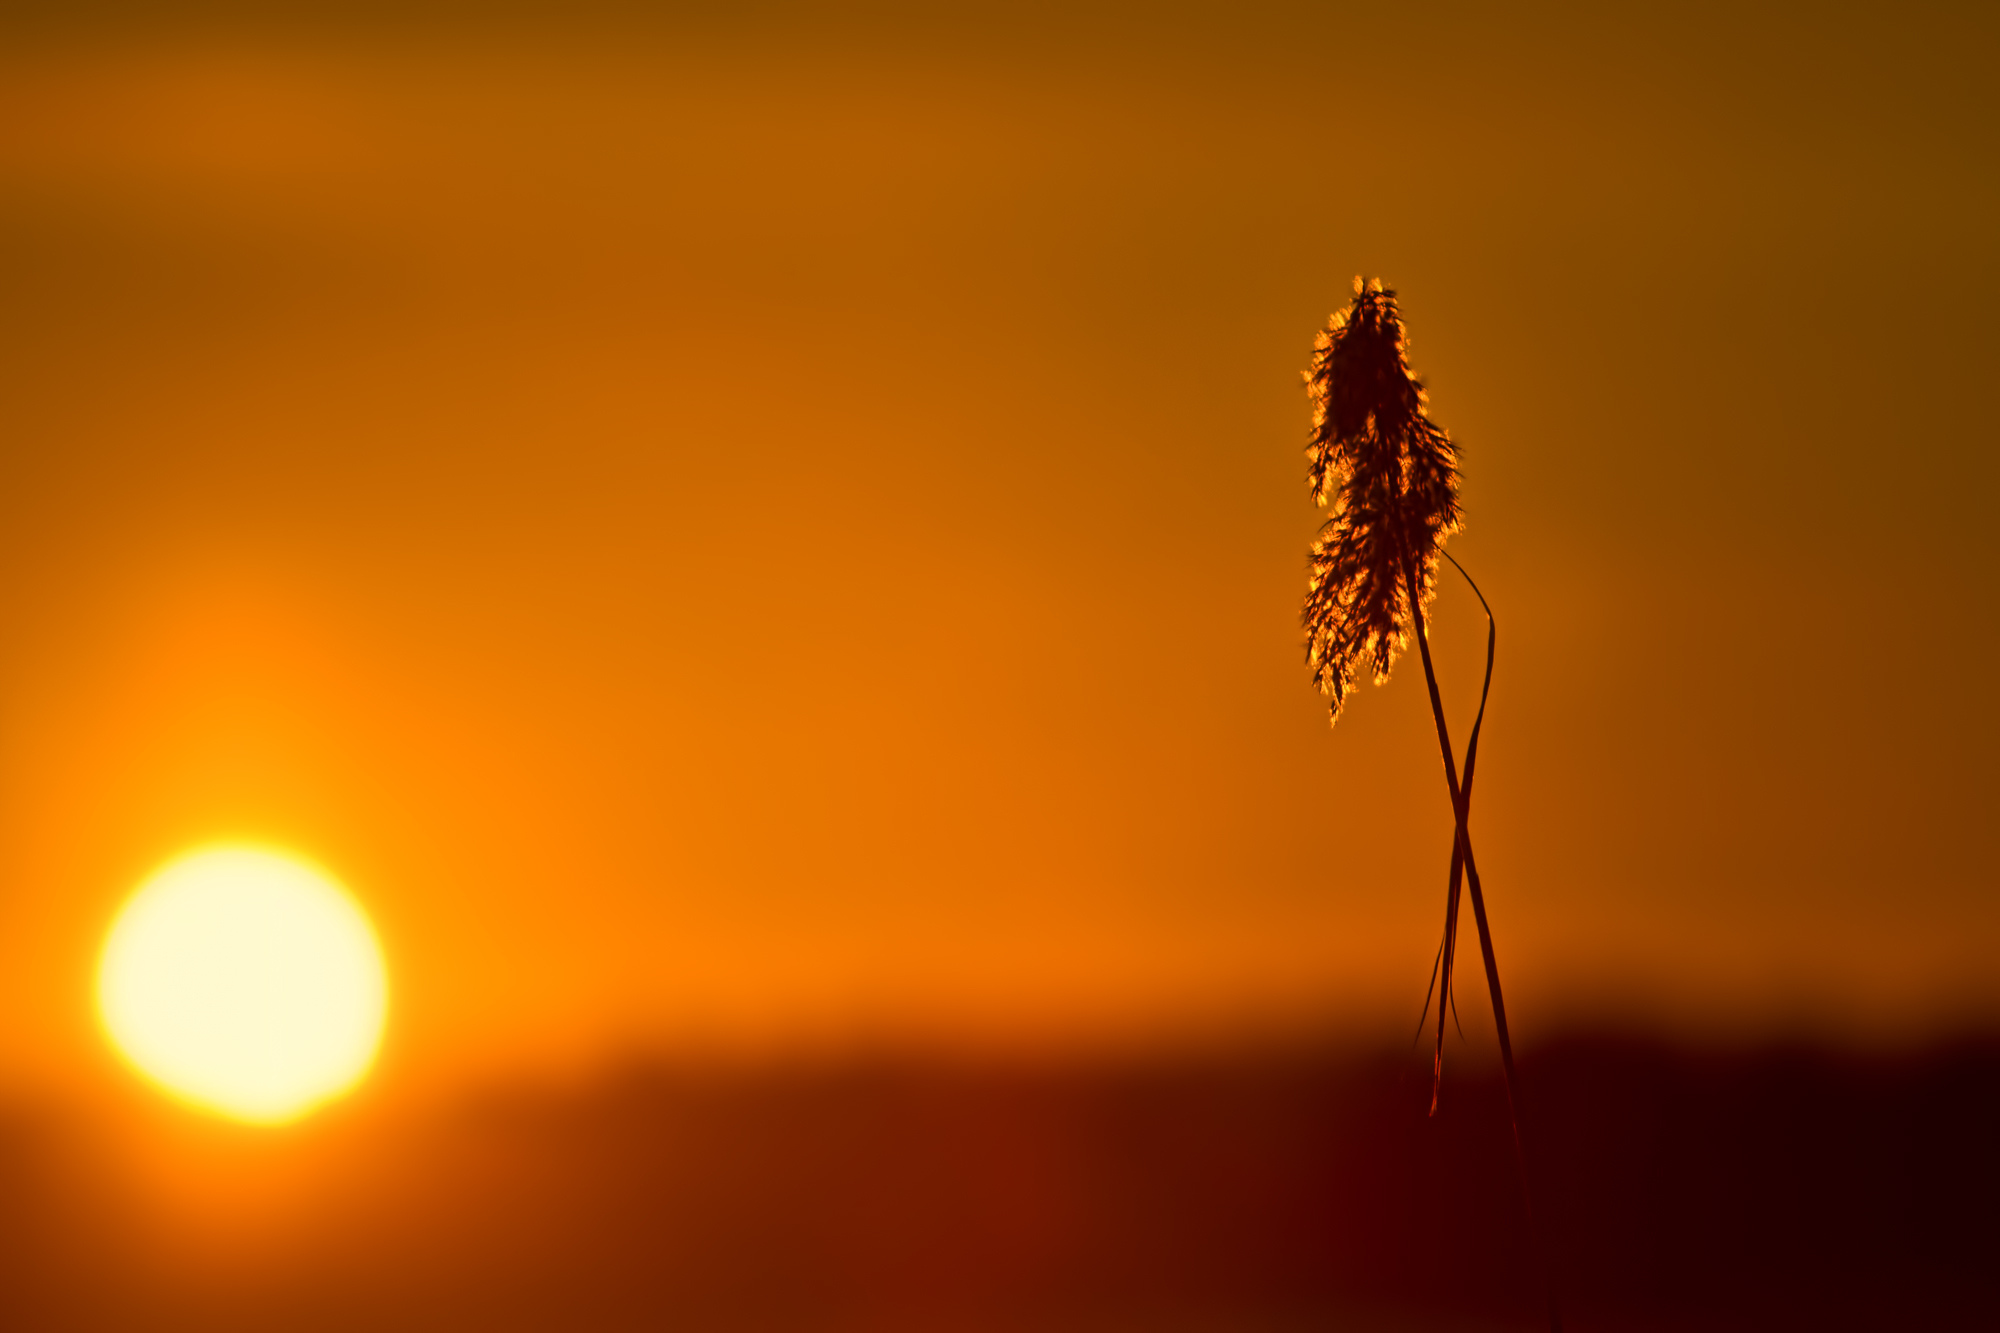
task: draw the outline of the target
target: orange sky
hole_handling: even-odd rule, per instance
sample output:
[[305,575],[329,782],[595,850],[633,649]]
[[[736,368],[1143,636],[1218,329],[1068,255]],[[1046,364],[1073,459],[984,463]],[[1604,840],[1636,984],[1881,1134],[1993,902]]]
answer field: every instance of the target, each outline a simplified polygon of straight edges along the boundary
[[[846,23],[779,6],[737,23],[342,21],[286,28],[139,16],[14,32],[0,66],[0,996],[0,1078],[33,1082],[96,1067],[87,970],[115,903],[157,861],[219,835],[284,841],[339,871],[378,916],[394,969],[391,1069],[420,1073],[572,1064],[633,1047],[788,1050],[861,1040],[1107,1042],[1413,1023],[1437,930],[1450,824],[1415,661],[1326,729],[1295,619],[1315,515],[1302,485],[1306,354],[1357,271],[1398,286],[1438,417],[1465,447],[1466,560],[1500,613],[1500,657],[1474,824],[1520,1035],[1635,1018],[1687,1033],[1909,1035],[2000,1013],[1992,821],[1997,564],[1977,505],[1992,488],[1996,192],[1992,17],[1688,11],[1652,23],[1551,8],[1417,24],[1308,5],[1213,15],[1001,12],[952,22],[883,10]],[[1481,641],[1469,597],[1449,587],[1439,607],[1441,670],[1463,720]]]

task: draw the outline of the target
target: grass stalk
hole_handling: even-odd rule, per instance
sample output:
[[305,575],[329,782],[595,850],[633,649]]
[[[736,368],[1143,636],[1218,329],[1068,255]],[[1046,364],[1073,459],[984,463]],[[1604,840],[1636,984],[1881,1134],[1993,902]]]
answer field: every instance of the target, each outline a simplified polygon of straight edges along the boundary
[[1313,411],[1308,448],[1308,484],[1316,503],[1333,507],[1311,548],[1307,595],[1301,615],[1314,682],[1329,698],[1329,718],[1336,722],[1355,678],[1365,669],[1384,682],[1411,629],[1420,651],[1453,813],[1454,830],[1444,929],[1431,981],[1439,1002],[1430,1112],[1436,1112],[1441,1084],[1446,1009],[1456,1016],[1454,980],[1461,894],[1469,888],[1499,1038],[1516,1158],[1530,1235],[1546,1286],[1551,1333],[1562,1328],[1548,1249],[1541,1231],[1521,1124],[1521,1098],[1488,915],[1468,829],[1479,736],[1492,679],[1496,629],[1490,606],[1456,560],[1488,615],[1487,661],[1478,714],[1470,733],[1461,782],[1428,641],[1423,609],[1444,543],[1460,526],[1457,446],[1427,414],[1427,397],[1406,356],[1407,337],[1393,289],[1356,277],[1350,309],[1332,316],[1317,340],[1305,380]]
[[[1469,890],[1494,1015],[1524,1210],[1544,1281],[1551,1333],[1561,1333],[1562,1324],[1548,1248],[1534,1202],[1532,1176],[1522,1130],[1521,1097],[1497,963],[1484,897],[1469,834],[1469,803],[1479,724],[1483,722],[1484,696],[1468,749],[1464,785],[1460,781],[1430,649],[1415,565],[1406,568],[1414,632],[1425,673],[1430,704],[1454,815],[1454,842],[1440,970],[1441,987],[1438,1046],[1434,1062],[1434,1079],[1441,1078],[1444,1007],[1449,994],[1461,883]],[[1488,606],[1489,630],[1487,681],[1489,687],[1495,631]],[[1437,1085],[1434,1081],[1432,1111],[1436,1109]]]
[[[1452,864],[1448,882],[1444,930],[1419,1025],[1419,1037],[1442,971],[1446,981],[1441,998],[1434,1049],[1433,1090],[1430,1113],[1435,1115],[1441,1090],[1445,1008],[1449,1007],[1456,1022],[1455,992],[1450,986],[1450,969],[1454,967],[1460,894],[1465,853],[1455,833]],[[1461,564],[1448,551],[1438,551],[1457,570],[1479,600],[1488,622],[1485,665],[1479,704],[1470,733],[1455,809],[1455,827],[1469,827],[1469,811],[1483,720],[1490,694],[1496,652],[1497,622],[1481,590]]]

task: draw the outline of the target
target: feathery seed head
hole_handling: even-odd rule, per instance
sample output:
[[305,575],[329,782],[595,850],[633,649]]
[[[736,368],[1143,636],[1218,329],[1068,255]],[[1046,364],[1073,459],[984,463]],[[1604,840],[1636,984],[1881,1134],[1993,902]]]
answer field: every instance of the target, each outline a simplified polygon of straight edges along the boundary
[[1316,502],[1334,507],[1312,548],[1309,587],[1302,615],[1314,683],[1328,696],[1334,721],[1361,663],[1367,661],[1377,682],[1386,679],[1413,617],[1409,584],[1414,579],[1417,596],[1428,602],[1442,543],[1460,525],[1455,448],[1446,432],[1427,418],[1425,393],[1406,362],[1407,339],[1392,288],[1355,278],[1353,303],[1318,336],[1305,383],[1314,409],[1308,447],[1309,483]]

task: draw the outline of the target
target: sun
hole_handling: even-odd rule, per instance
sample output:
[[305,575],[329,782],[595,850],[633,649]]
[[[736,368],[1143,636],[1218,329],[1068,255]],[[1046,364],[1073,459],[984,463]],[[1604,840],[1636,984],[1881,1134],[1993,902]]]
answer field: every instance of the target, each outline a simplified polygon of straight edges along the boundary
[[387,1007],[387,969],[375,932],[358,902],[327,872],[296,856],[257,846],[219,845],[188,852],[157,869],[125,903],[106,934],[97,969],[97,1001],[100,1018],[115,1048],[143,1074],[182,1101],[240,1121],[269,1125],[292,1121],[356,1086],[367,1073],[379,1048]]

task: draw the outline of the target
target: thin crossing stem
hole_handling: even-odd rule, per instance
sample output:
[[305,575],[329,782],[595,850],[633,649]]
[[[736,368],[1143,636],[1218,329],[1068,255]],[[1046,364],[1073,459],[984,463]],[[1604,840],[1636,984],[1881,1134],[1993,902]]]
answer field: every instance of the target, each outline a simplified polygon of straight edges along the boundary
[[[1455,827],[1469,827],[1469,812],[1483,721],[1490,694],[1496,652],[1497,621],[1476,582],[1448,552],[1439,551],[1461,575],[1477,597],[1488,620],[1485,667],[1479,704],[1469,738],[1455,809]],[[1440,975],[1455,965],[1458,913],[1463,857],[1455,831],[1453,861],[1449,875],[1444,930],[1430,985],[1435,989]],[[1442,993],[1434,1051],[1432,1111],[1434,1115],[1441,1090],[1445,1007],[1450,1007],[1456,1023],[1455,992],[1448,981]],[[1424,1008],[1427,1017],[1431,994],[1427,991]],[[1424,1021],[1420,1018],[1419,1035]]]
[[[1411,561],[1404,569],[1415,635],[1417,639],[1454,815],[1454,842],[1440,980],[1448,995],[1461,882],[1469,888],[1495,1020],[1525,1213],[1543,1273],[1551,1333],[1561,1333],[1562,1326],[1548,1249],[1535,1208],[1530,1168],[1521,1127],[1521,1099],[1499,975],[1483,893],[1469,836],[1469,781],[1476,752],[1469,746],[1467,757],[1467,785],[1461,786],[1428,641],[1415,563]],[[1489,684],[1493,632],[1489,607]],[[1438,1058],[1441,1062],[1443,1012],[1441,1002]],[[1437,1096],[1434,1083],[1433,1111]],[[1433,1071],[1441,1073],[1441,1063]]]

